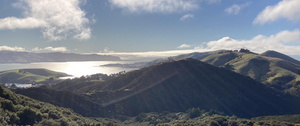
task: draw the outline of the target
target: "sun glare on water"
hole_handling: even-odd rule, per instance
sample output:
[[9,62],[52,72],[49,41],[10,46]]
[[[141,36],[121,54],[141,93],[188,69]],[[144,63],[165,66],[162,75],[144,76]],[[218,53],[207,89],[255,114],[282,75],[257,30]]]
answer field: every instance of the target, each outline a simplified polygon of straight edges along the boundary
[[122,61],[82,61],[80,62],[43,62],[39,63],[21,64],[0,64],[0,70],[2,71],[14,69],[36,69],[34,68],[41,69],[46,69],[58,72],[62,72],[70,75],[71,77],[69,78],[78,77],[79,77],[87,75],[98,74],[96,73],[110,74],[117,73],[121,71],[126,71],[133,70],[129,68],[111,67],[104,67],[100,65],[122,63],[128,63],[130,62]]
[[89,75],[99,73],[110,74],[120,72],[121,70],[120,68],[106,67],[101,67],[99,66],[103,64],[99,64],[99,62],[67,62],[65,65],[61,66],[63,68],[58,68],[63,72],[71,75],[75,77],[79,77],[85,75]]

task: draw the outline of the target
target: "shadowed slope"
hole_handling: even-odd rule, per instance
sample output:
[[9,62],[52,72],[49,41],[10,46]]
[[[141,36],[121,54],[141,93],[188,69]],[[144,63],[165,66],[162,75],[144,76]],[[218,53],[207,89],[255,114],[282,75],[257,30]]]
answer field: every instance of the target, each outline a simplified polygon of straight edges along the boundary
[[101,104],[111,112],[104,113],[107,115],[126,114],[124,115],[136,115],[143,112],[153,112],[172,111],[170,112],[186,111],[188,108],[197,107],[208,110],[212,109],[220,111],[228,115],[236,115],[240,117],[251,117],[265,115],[299,113],[300,102],[298,98],[278,93],[251,79],[251,78],[240,75],[225,69],[220,68],[192,59],[183,59],[185,60],[172,61],[159,64],[128,73],[113,80],[102,83],[97,83],[84,87],[77,91],[77,93],[90,94],[87,96]]
[[40,101],[51,103],[51,104],[63,107],[72,109],[73,110],[77,113],[81,114],[83,116],[95,117],[99,116],[101,112],[98,108],[100,107],[99,105],[90,101],[84,97],[65,91],[57,91],[41,87],[37,88],[19,89],[14,90],[15,93],[21,94]]

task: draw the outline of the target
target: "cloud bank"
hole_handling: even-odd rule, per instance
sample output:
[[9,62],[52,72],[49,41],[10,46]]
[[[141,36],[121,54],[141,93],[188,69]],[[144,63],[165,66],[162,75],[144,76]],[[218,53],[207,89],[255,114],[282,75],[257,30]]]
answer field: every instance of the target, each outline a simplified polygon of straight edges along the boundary
[[4,45],[5,46],[0,46],[0,51],[17,51],[18,52],[25,51],[25,49],[24,48],[15,46],[16,47],[11,47]]
[[150,59],[154,59],[162,57],[176,56],[177,55],[190,53],[195,52],[203,52],[221,50],[237,50],[243,48],[245,48],[257,53],[262,53],[268,50],[274,50],[291,56],[300,55],[300,31],[298,29],[291,31],[286,30],[278,33],[274,35],[267,36],[263,35],[259,35],[255,36],[251,39],[247,40],[239,40],[228,37],[224,37],[218,40],[206,42],[207,43],[201,43],[201,46],[197,46],[192,49],[184,49],[185,48],[192,48],[192,46],[185,44],[183,44],[177,47],[178,48],[183,49],[185,50],[179,50],[159,51],[137,52],[121,52],[103,53],[99,53],[101,54],[114,55],[119,56],[123,59],[127,60],[136,59],[143,59],[147,58]]
[[144,12],[151,13],[165,13],[182,12],[191,11],[199,9],[199,6],[201,2],[214,3],[220,2],[222,0],[109,0],[109,3],[114,7],[120,8],[124,10],[125,12],[136,13],[140,13]]
[[50,47],[40,48],[36,47],[33,49],[31,50],[34,52],[65,52],[70,51],[65,47],[56,47],[48,46]]
[[75,39],[81,39],[79,40],[88,39],[91,37],[91,28],[89,27],[90,21],[85,16],[85,11],[81,10],[79,6],[84,0],[20,0],[14,4],[14,7],[24,9],[23,18],[13,17],[7,17],[0,20],[0,29],[27,29],[40,28],[42,29],[42,33],[44,37],[55,41],[64,39],[71,35]]
[[253,22],[253,24],[264,24],[268,22],[273,22],[279,19],[287,19],[291,21],[299,21],[300,19],[300,0],[282,0],[277,4],[273,6],[268,6],[261,12],[258,15]]
[[266,36],[262,35],[258,35],[249,40],[239,40],[233,39],[229,37],[224,37],[218,40],[214,41],[207,42],[206,47],[206,49],[211,50],[217,50],[224,49],[233,50],[242,48],[246,48],[254,52],[261,53],[268,50],[274,50],[290,55],[300,55],[300,42],[299,44],[300,38],[300,32],[299,30],[296,30],[292,31],[282,31],[276,34],[277,35]]

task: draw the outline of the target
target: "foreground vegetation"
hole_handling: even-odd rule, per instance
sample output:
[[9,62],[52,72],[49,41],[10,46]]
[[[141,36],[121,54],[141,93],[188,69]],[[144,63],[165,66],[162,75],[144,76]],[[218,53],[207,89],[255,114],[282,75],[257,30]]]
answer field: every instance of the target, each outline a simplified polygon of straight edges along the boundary
[[11,91],[0,86],[0,125],[30,125],[45,126],[43,125],[52,126],[119,126],[124,126],[128,125],[135,126],[147,125],[154,126],[203,126],[238,126],[242,125],[247,126],[257,126],[261,125],[278,126],[290,126],[299,125],[300,121],[299,122],[300,115],[278,116],[257,117],[252,119],[242,119],[235,116],[226,116],[222,113],[218,112],[214,110],[206,111],[199,108],[192,108],[184,112],[172,113],[168,112],[154,113],[141,113],[135,117],[119,116],[118,119],[92,118],[83,117],[69,109],[54,106],[50,104],[34,100],[25,96],[19,95],[12,92]]
[[[193,108],[186,111],[187,112],[173,113],[166,112],[160,113],[142,113],[137,116],[124,121],[123,124],[126,125],[138,126],[142,125],[163,126],[292,126],[299,125],[299,121],[300,115],[273,116],[269,116],[266,120],[265,117],[259,117],[251,119],[245,119],[239,118],[235,116],[228,116],[222,115],[222,114],[215,111],[205,111],[198,108]],[[276,119],[281,118],[278,120]]]
[[113,124],[113,122],[105,119],[97,119],[85,118],[69,109],[64,108],[55,106],[48,103],[41,102],[27,97],[25,96],[16,94],[7,89],[0,86],[0,125],[27,125],[56,126],[60,125],[65,126],[74,126],[78,125],[79,126],[90,125],[94,126],[98,125]]

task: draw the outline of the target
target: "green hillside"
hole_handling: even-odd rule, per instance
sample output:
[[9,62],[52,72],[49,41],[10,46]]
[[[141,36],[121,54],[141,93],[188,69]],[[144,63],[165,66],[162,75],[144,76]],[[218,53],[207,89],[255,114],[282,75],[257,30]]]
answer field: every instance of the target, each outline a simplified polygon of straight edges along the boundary
[[18,89],[12,90],[15,92],[29,97],[40,101],[51,103],[51,104],[63,107],[72,109],[75,112],[82,115],[82,116],[93,117],[99,117],[101,114],[101,109],[99,109],[101,106],[91,101],[87,98],[79,95],[78,94],[74,94],[70,92],[64,91],[58,91],[49,89],[45,87],[35,87],[37,88]]
[[292,62],[283,59],[271,57],[267,57],[265,56],[252,53],[236,52],[226,52],[224,53],[211,55],[201,60],[212,65],[232,70],[235,72],[248,76],[256,80],[277,90],[286,92],[290,93],[294,95],[300,95],[300,66]]
[[[220,68],[192,59],[184,59],[182,60],[170,61],[165,63],[161,63],[134,71],[132,71],[110,80],[102,82],[91,82],[87,84],[84,80],[76,82],[76,86],[70,90],[74,93],[82,95],[103,106],[102,116],[110,116],[121,115],[134,116],[146,112],[161,112],[165,111],[174,112],[181,112],[194,107],[199,107],[205,110],[209,110],[211,109],[223,112],[227,115],[235,115],[239,117],[253,117],[265,115],[280,114],[285,114],[300,113],[300,99],[298,98],[276,92],[266,87],[262,84],[248,77],[240,75],[228,70]],[[62,85],[68,85],[74,83],[71,81],[64,81]],[[62,90],[61,86],[53,86],[58,90]]]
[[296,60],[291,57],[281,53],[271,50],[267,51],[259,55],[270,57],[279,58],[290,62],[294,63],[298,65],[300,65],[300,61]]
[[56,126],[60,126],[58,125],[65,126],[81,126],[85,125],[88,126],[92,126],[108,124],[112,124],[114,123],[106,119],[97,119],[97,120],[89,118],[82,117],[82,116],[73,112],[72,110],[60,107],[55,106],[48,103],[41,102],[27,97],[25,96],[16,94],[7,89],[0,86],[0,119],[1,125],[25,125]]
[[12,70],[4,71],[0,72],[0,83],[53,83],[59,81],[59,79],[57,78],[61,77],[68,76],[67,74],[59,72],[56,72],[44,69],[15,69],[17,70]]
[[16,94],[7,89],[0,86],[0,119],[1,125],[5,126],[10,125],[24,125],[47,126],[125,126],[129,125],[132,126],[155,125],[162,126],[179,125],[177,126],[186,125],[229,125],[233,126],[238,125],[251,126],[256,125],[260,125],[279,126],[284,125],[291,126],[299,124],[299,115],[271,116],[262,117],[258,117],[251,119],[246,119],[238,118],[235,116],[227,116],[213,110],[207,111],[197,108],[191,108],[184,112],[174,113],[167,112],[155,113],[142,113],[134,117],[127,117],[123,116],[121,120],[102,118],[91,118],[83,117],[73,112],[72,110],[60,107],[55,106],[50,104],[34,100],[25,96]]

